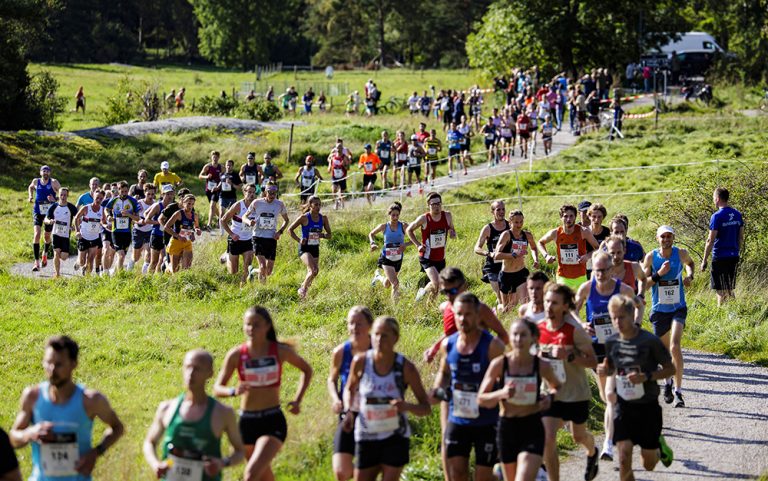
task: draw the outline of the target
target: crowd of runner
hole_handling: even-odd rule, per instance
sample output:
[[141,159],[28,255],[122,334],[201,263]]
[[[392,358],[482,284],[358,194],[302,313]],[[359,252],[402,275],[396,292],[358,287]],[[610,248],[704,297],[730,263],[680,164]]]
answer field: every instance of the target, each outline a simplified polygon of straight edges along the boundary
[[[408,223],[401,219],[402,206],[395,201],[387,209],[387,219],[369,232],[370,249],[380,256],[373,281],[390,289],[395,302],[402,296],[398,276],[410,245],[428,281],[415,298],[446,296],[436,312],[443,318],[443,334],[424,351],[424,363],[440,359],[435,379],[427,389],[416,366],[395,349],[400,336],[399,321],[385,314],[376,318],[366,306],[353,306],[346,320],[350,337],[332,352],[327,386],[338,425],[334,438],[333,470],[338,480],[396,480],[411,457],[408,415],[426,416],[439,404],[442,434],[441,455],[446,480],[469,480],[471,451],[475,451],[475,480],[494,480],[496,464],[506,480],[560,479],[556,434],[565,425],[586,456],[584,479],[595,478],[600,463],[618,459],[620,480],[632,480],[632,447],[640,446],[644,469],[652,470],[659,461],[669,467],[674,455],[662,436],[663,419],[658,397],[677,408],[684,408],[682,338],[687,316],[686,290],[692,283],[696,266],[688,251],[675,245],[675,229],[664,224],[657,229],[654,248],[648,252],[628,235],[629,219],[619,213],[608,219],[608,207],[598,203],[564,204],[559,210],[560,223],[539,237],[525,228],[523,211],[507,212],[503,200],[490,203],[490,220],[480,231],[473,252],[482,258],[482,276],[496,296],[496,306],[485,305],[469,289],[465,273],[448,265],[449,240],[456,237],[456,218],[443,208],[441,194],[432,192],[425,196],[427,211]],[[271,465],[289,433],[279,397],[284,362],[301,371],[296,392],[286,409],[298,415],[314,370],[291,345],[278,341],[273,316],[263,307],[252,307],[243,316],[244,343],[227,352],[212,391],[215,397],[241,397],[240,416],[207,394],[206,381],[213,376],[213,354],[200,350],[190,351],[183,360],[184,393],[160,404],[144,443],[144,456],[158,478],[173,480],[219,480],[221,470],[245,461],[246,480],[274,480]],[[165,161],[151,184],[146,171],[140,171],[136,185],[120,182],[102,189],[95,177],[76,206],[68,202],[69,191],[52,178],[46,165],[28,187],[33,204],[35,269],[42,268],[52,247],[55,270],[69,252],[70,231],[76,232],[82,272],[139,263],[146,246],[143,271],[176,270],[191,265],[193,240],[202,233],[194,196],[181,189],[182,182]],[[304,299],[319,271],[320,241],[333,235],[328,217],[321,213],[322,201],[311,191],[302,189],[304,212],[291,222],[275,181],[283,175],[267,155],[260,166],[252,153],[237,173],[231,160],[222,167],[217,151],[199,173],[211,204],[207,228],[216,230],[215,217],[230,239],[222,259],[235,274],[243,257],[242,280],[255,276],[265,283],[274,267],[277,243],[287,229],[308,272],[297,293]],[[10,432],[10,444],[18,449],[32,443],[33,480],[88,480],[97,459],[123,434],[123,425],[103,394],[73,383],[79,347],[68,337],[54,337],[46,345],[43,362],[48,380],[23,391],[20,411]],[[712,254],[711,284],[721,303],[733,296],[738,260],[745,241],[742,215],[729,205],[729,191],[718,187],[701,271]],[[595,375],[605,407],[603,447],[587,427],[592,399],[588,378]],[[385,131],[375,150],[368,144],[359,163],[374,180],[383,152],[400,153]],[[328,159],[328,172],[335,181],[345,176],[352,157],[340,138]],[[322,178],[310,157],[294,177],[304,187]],[[421,128],[408,146],[408,153],[423,149],[436,134]],[[109,426],[100,443],[93,444],[90,431],[96,416]],[[222,453],[220,441],[225,433],[232,448],[228,456]],[[557,267],[554,280],[540,270],[544,263]],[[336,182],[336,203],[343,203],[344,185]],[[37,263],[41,234],[45,241],[42,263]],[[647,317],[654,333],[640,328]],[[415,402],[406,401],[406,390],[411,389]],[[255,255],[259,267],[248,268]],[[499,319],[512,319],[507,327]]]

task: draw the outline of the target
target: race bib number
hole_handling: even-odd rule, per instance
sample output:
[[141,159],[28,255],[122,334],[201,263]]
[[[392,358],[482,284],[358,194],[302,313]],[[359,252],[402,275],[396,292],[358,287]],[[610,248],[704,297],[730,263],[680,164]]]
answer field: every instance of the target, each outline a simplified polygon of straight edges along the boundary
[[623,399],[627,401],[636,400],[642,398],[645,393],[643,383],[634,384],[629,380],[628,375],[632,372],[639,372],[639,368],[635,367],[631,368],[625,368],[620,374],[616,376],[616,384],[617,394]]
[[115,220],[115,225],[116,229],[121,230],[129,229],[130,225],[130,218],[126,217],[117,217]]
[[224,192],[228,192],[232,191],[232,184],[231,184],[228,182],[222,182],[221,185],[221,190]]
[[408,161],[409,166],[414,167],[419,165],[419,159],[416,157],[410,157],[409,156]]
[[273,230],[276,228],[277,220],[274,216],[270,214],[262,213],[258,219],[258,229],[263,230]]
[[436,148],[432,147],[431,146],[428,150],[428,154],[431,156],[432,156],[436,155],[437,151]]
[[467,419],[475,419],[479,417],[479,407],[477,397],[478,386],[474,384],[460,383],[455,383],[453,387],[453,414],[455,416]]
[[207,190],[211,191],[216,188],[217,184],[216,182],[212,181],[208,180],[210,181],[207,181]]
[[247,360],[245,366],[245,383],[252,387],[262,387],[272,385],[279,381],[279,365],[277,359],[273,356]]
[[405,153],[398,153],[397,156],[397,160],[400,161],[406,161],[407,159],[407,154]]
[[389,260],[395,262],[402,260],[402,254],[400,251],[400,246],[396,244],[388,244],[385,248],[385,257]]
[[247,175],[245,176],[246,180],[246,183],[249,184],[256,184],[256,175]]
[[53,230],[53,234],[60,237],[69,237],[70,229],[68,223],[59,221],[55,221]]
[[343,176],[344,178],[344,173],[343,169],[338,168],[334,168],[333,171],[333,175],[334,179],[341,179]]
[[382,150],[379,154],[380,158],[383,159],[389,159],[390,153],[390,151],[388,150]]
[[537,376],[515,376],[505,375],[505,384],[513,383],[515,388],[515,395],[506,402],[514,405],[527,406],[536,404],[538,397],[538,393]]
[[560,244],[560,263],[564,265],[579,265],[579,255],[578,248],[577,244]]
[[44,476],[49,477],[54,477],[77,476],[75,466],[79,458],[79,452],[76,433],[53,433],[53,441],[40,443],[41,465]]
[[525,257],[527,253],[528,245],[527,240],[512,240],[512,251],[516,257]]
[[660,280],[658,286],[658,295],[660,304],[680,304],[680,282],[678,278],[674,280]]
[[600,316],[595,316],[593,319],[593,326],[596,334],[597,342],[600,344],[605,344],[606,338],[614,333],[612,324],[608,314]]
[[51,205],[50,203],[41,203],[38,205],[39,213],[42,215],[46,215]]
[[188,229],[182,228],[179,234],[182,240],[193,241],[195,240],[195,235],[193,230],[192,229]]
[[397,408],[389,403],[391,398],[369,397],[365,399],[365,404],[363,411],[367,427],[366,431],[372,433],[395,432],[399,427],[399,418]]
[[204,472],[204,464],[202,460],[194,460],[186,459],[171,455],[169,455],[168,459],[170,467],[165,477],[165,481],[202,481]]
[[430,248],[440,248],[445,247],[446,243],[446,232],[443,230],[433,231],[430,235]]
[[307,245],[319,245],[320,235],[321,234],[320,230],[312,230],[309,232],[309,236],[307,241]]

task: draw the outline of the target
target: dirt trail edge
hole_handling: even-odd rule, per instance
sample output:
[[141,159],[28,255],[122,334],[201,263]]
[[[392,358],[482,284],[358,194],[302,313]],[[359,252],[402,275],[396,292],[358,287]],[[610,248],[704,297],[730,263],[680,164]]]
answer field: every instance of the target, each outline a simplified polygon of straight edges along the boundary
[[[660,462],[652,473],[643,469],[638,447],[635,447],[633,461],[634,475],[638,481],[695,480],[711,479],[726,480],[756,479],[768,470],[768,412],[766,408],[768,397],[768,369],[720,355],[685,349],[683,354],[685,365],[683,384],[683,392],[686,408],[675,408],[662,401],[664,425],[663,433],[667,442],[674,452],[674,462],[667,469]],[[561,464],[561,480],[583,480],[586,459],[584,453],[579,450]],[[601,461],[597,480],[618,480],[618,458],[611,462]],[[597,447],[602,446],[603,434],[599,433]]]

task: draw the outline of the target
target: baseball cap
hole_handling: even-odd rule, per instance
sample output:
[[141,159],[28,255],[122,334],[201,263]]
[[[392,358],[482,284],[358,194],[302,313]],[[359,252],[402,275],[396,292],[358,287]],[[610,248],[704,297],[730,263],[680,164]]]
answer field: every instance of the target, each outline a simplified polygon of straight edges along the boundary
[[163,161],[161,164],[161,170],[164,170],[169,169],[169,162],[167,161]]
[[174,188],[173,185],[169,184],[166,184],[162,186],[162,193],[174,192]]
[[581,212],[586,212],[592,204],[591,202],[585,200],[585,201],[580,202],[578,205],[578,211]]
[[671,226],[665,225],[661,225],[663,226],[658,227],[656,234],[657,237],[662,236],[660,235],[667,233],[671,233],[672,235],[676,235],[674,230]]
[[371,144],[370,143],[366,143],[364,146],[364,149],[368,150],[372,148]]

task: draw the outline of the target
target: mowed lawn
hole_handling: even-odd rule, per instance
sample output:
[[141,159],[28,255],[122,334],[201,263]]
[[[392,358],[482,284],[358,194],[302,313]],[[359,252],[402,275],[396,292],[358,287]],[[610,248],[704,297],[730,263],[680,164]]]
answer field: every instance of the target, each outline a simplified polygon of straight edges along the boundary
[[[168,157],[198,193],[201,185],[192,179],[213,147],[240,163],[247,151],[279,150],[278,165],[293,173],[296,165],[285,162],[286,132],[270,132],[242,135],[204,131],[195,133],[151,136],[143,139],[103,142],[31,137],[27,134],[0,136],[2,159],[14,167],[0,178],[0,289],[4,289],[0,362],[6,373],[0,380],[0,425],[10,428],[23,386],[42,380],[41,356],[44,339],[55,332],[73,335],[83,347],[77,380],[106,393],[128,428],[125,438],[97,465],[97,479],[152,479],[139,450],[157,403],[181,392],[180,363],[186,350],[201,346],[213,351],[218,369],[227,350],[243,341],[240,316],[252,303],[264,304],[274,313],[279,337],[291,340],[315,368],[315,377],[298,417],[289,416],[289,439],[276,464],[278,480],[331,480],[331,440],[335,424],[325,387],[331,348],[345,339],[345,313],[355,304],[368,304],[376,314],[393,314],[401,321],[403,332],[398,348],[419,365],[425,384],[431,385],[435,367],[422,364],[421,353],[442,332],[436,302],[413,303],[413,296],[421,279],[414,250],[409,248],[402,272],[403,300],[395,307],[382,287],[369,286],[378,254],[368,252],[367,232],[386,218],[384,202],[354,211],[327,211],[335,236],[321,246],[321,270],[306,302],[299,302],[296,290],[305,272],[287,235],[280,241],[275,275],[266,286],[250,285],[242,289],[217,261],[225,246],[225,238],[196,247],[194,269],[177,276],[142,277],[129,272],[113,278],[69,279],[53,282],[10,276],[10,265],[31,259],[31,224],[25,189],[41,162],[51,163],[55,175],[80,193],[92,173],[108,180],[133,179],[137,168],[155,169],[160,160]],[[624,211],[631,219],[630,235],[651,250],[656,226],[666,220],[657,207],[664,196],[678,196],[684,202],[686,193],[645,194],[616,196],[612,193],[685,189],[690,176],[716,175],[740,165],[731,163],[670,166],[675,163],[737,159],[750,163],[765,159],[765,120],[707,114],[685,114],[683,120],[663,121],[655,132],[650,120],[627,121],[627,140],[609,144],[597,136],[586,137],[561,157],[535,162],[537,171],[635,166],[627,171],[521,173],[522,206],[528,226],[537,238],[558,224],[557,209],[563,202],[576,203],[584,198],[605,203],[610,215]],[[698,274],[690,300],[687,344],[768,363],[768,336],[764,307],[768,294],[758,274],[743,280],[737,292],[740,299],[726,310],[717,310],[705,276]],[[471,252],[478,233],[491,216],[488,204],[493,198],[510,198],[508,210],[519,205],[514,174],[469,184],[444,196],[456,220],[458,240],[449,242],[448,261],[467,272],[471,289],[489,303],[494,301],[489,287],[479,281],[482,258]],[[297,128],[294,152],[327,152],[338,133],[358,154],[360,145],[377,137],[381,129],[413,128],[416,121],[404,114],[371,119],[317,118]],[[415,434],[407,479],[439,480],[439,423],[436,414],[414,422]],[[406,201],[402,219],[411,220],[425,209],[421,198]],[[296,371],[287,367],[283,383],[283,400],[288,401],[295,390]],[[29,473],[29,449],[21,450],[24,474]],[[417,74],[402,79],[403,84],[416,85],[422,81]],[[361,87],[368,73],[337,73],[357,76]],[[224,479],[238,479],[240,469],[232,469]],[[694,250],[701,251],[701,239],[689,241]],[[601,420],[600,405],[596,403],[592,413]],[[199,200],[198,209],[207,211],[206,201]],[[196,72],[179,72],[192,78]]]

